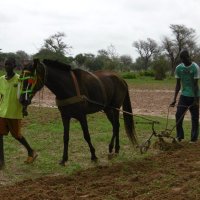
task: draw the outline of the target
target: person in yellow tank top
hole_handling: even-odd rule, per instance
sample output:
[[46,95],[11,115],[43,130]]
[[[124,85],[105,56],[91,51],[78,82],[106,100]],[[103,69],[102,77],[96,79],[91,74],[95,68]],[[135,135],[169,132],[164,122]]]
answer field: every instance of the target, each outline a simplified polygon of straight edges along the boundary
[[19,90],[18,83],[19,75],[13,71],[16,66],[16,63],[15,59],[11,57],[12,58],[8,58],[5,62],[5,68],[6,74],[0,77],[0,169],[2,169],[3,168],[5,164],[4,157],[3,136],[8,134],[10,132],[14,138],[20,142],[26,149],[28,153],[28,156],[26,161],[24,162],[28,164],[33,162],[37,156],[36,152],[33,150],[26,140],[24,136],[22,136],[21,129],[21,122],[23,117],[22,110],[22,106],[19,101],[18,96],[19,96],[18,91]]

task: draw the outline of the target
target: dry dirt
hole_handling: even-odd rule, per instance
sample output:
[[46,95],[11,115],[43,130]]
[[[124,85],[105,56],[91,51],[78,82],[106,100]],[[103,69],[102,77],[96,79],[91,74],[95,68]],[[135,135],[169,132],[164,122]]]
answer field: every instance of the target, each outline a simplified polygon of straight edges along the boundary
[[[190,144],[186,141],[179,145],[177,144],[171,145],[175,148],[170,148],[166,151],[163,151],[156,155],[148,157],[144,159],[135,161],[130,161],[126,163],[114,164],[110,166],[100,166],[82,171],[78,172],[71,176],[60,176],[42,177],[38,179],[28,180],[23,181],[10,186],[0,186],[0,200],[61,200],[68,199],[73,200],[77,199],[106,200],[122,199],[149,200],[159,200],[163,199],[168,200],[186,200],[200,199],[200,143]],[[167,113],[167,108],[173,97],[173,91],[144,91],[139,90],[133,91],[131,89],[131,97],[135,115],[136,114],[159,115],[165,116]],[[54,106],[54,101],[50,94],[48,96],[44,95],[47,91],[43,91],[43,100],[41,92],[41,105]],[[38,100],[36,96],[35,100],[35,104],[38,104]],[[173,117],[174,110],[170,113]]]
[[[154,115],[155,116],[166,116],[168,109],[168,107],[172,100],[173,99],[174,91],[170,90],[146,90],[136,89],[136,90],[131,88],[129,91],[130,91],[130,97],[132,101],[132,105],[134,114]],[[47,88],[44,88],[41,92],[36,95],[33,100],[32,105],[38,105],[38,104],[42,106],[55,107],[55,98]],[[170,112],[171,116],[173,116],[175,111],[172,107]]]

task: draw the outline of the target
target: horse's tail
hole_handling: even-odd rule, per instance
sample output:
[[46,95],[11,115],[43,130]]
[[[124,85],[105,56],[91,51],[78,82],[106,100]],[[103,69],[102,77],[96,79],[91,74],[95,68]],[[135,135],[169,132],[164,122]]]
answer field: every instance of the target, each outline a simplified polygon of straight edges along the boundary
[[[129,94],[128,89],[123,103],[123,111],[126,111],[122,113],[124,114],[123,115],[125,127],[126,133],[129,139],[133,145],[134,145],[138,144],[136,134],[134,122],[133,115],[131,115],[132,113],[132,108]],[[131,114],[128,114],[129,113]]]

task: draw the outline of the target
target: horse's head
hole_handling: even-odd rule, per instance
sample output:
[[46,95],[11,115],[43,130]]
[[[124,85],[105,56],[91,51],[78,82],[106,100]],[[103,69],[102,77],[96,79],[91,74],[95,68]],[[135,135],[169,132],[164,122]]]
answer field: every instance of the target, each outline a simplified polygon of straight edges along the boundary
[[19,101],[23,106],[23,112],[25,116],[27,113],[26,109],[29,104],[31,104],[31,101],[33,97],[36,93],[39,90],[44,86],[45,72],[45,68],[43,64],[37,59],[32,60],[34,61],[25,61],[23,65],[23,67],[19,80],[21,84],[20,97]]

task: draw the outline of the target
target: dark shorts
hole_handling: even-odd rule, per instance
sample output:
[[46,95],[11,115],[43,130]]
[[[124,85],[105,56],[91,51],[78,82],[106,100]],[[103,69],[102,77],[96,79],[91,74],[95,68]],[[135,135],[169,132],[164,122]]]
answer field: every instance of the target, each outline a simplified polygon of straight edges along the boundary
[[22,137],[21,132],[21,121],[23,120],[19,119],[13,119],[1,118],[0,116],[0,135],[6,135],[10,132],[11,133],[13,137],[17,138],[21,138]]

